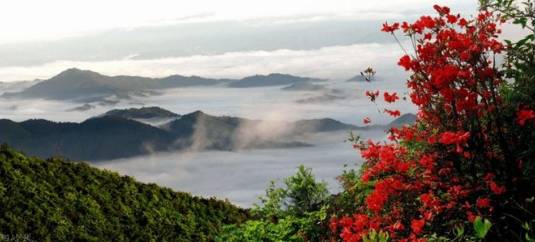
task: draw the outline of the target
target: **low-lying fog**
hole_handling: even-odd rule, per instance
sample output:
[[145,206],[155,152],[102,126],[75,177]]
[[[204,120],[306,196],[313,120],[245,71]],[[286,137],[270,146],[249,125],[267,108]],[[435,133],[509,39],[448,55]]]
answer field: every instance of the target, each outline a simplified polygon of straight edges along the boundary
[[[172,188],[176,190],[189,192],[196,195],[209,196],[214,196],[218,198],[226,198],[236,204],[247,207],[258,202],[257,197],[263,194],[270,180],[282,179],[295,173],[297,167],[302,164],[313,169],[313,172],[318,179],[328,182],[331,193],[339,190],[338,182],[334,179],[344,170],[344,165],[349,165],[345,169],[356,168],[362,163],[359,155],[346,140],[349,134],[345,132],[327,134],[319,134],[309,141],[316,146],[303,148],[281,149],[251,150],[232,152],[225,152],[215,151],[195,153],[165,153],[127,159],[114,160],[95,164],[96,166],[134,177],[141,181],[154,183]],[[377,130],[358,133],[366,138],[381,139],[385,136],[384,131]]]

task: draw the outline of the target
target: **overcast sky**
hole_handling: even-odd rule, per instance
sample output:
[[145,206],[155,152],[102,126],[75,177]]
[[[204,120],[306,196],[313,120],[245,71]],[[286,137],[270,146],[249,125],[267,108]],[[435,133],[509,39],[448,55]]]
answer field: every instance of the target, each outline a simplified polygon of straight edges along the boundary
[[379,1],[359,0],[216,0],[192,0],[188,1],[164,0],[141,1],[137,0],[93,0],[89,1],[57,0],[42,1],[18,0],[16,1],[4,1],[0,9],[0,41],[7,42],[26,40],[37,40],[45,38],[60,38],[66,36],[111,28],[122,27],[130,28],[147,25],[167,24],[183,20],[196,21],[211,19],[250,19],[270,17],[291,17],[296,18],[311,17],[320,15],[341,17],[342,16],[372,18],[382,18],[401,17],[408,12],[416,11],[428,8],[436,1],[462,10],[473,9],[476,1],[452,0],[433,1],[427,0],[383,0]]
[[[74,67],[88,68],[106,74],[121,74],[155,76],[174,74],[193,74],[217,77],[238,77],[248,75],[281,71],[291,74],[314,75],[319,73],[321,78],[347,78],[355,74],[368,63],[384,63],[386,58],[391,59],[394,67],[398,48],[392,48],[393,39],[379,31],[381,24],[386,21],[413,19],[417,16],[433,13],[432,4],[449,5],[454,11],[469,14],[474,13],[477,7],[476,0],[444,0],[440,1],[420,0],[252,0],[197,0],[193,1],[161,0],[142,1],[132,0],[96,0],[88,1],[58,0],[40,1],[18,0],[1,2],[0,12],[0,81],[30,80],[48,78],[67,68]],[[372,53],[367,49],[371,44],[376,52]],[[359,57],[359,49],[367,50]],[[328,70],[318,70],[327,66],[333,66]],[[339,69],[344,66],[352,66],[351,69]]]

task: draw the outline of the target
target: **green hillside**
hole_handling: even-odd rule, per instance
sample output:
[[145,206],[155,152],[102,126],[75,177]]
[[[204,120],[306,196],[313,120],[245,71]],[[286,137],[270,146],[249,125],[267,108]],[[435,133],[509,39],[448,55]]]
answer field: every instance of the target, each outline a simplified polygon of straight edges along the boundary
[[142,184],[129,177],[108,171],[100,170],[83,163],[74,163],[56,159],[43,160],[35,158],[30,158],[3,145],[0,148],[0,233],[5,236],[29,236],[30,239],[38,241],[211,241],[224,224],[240,223],[246,219],[248,212],[229,203],[212,199],[198,198],[186,193],[177,192],[151,184]]

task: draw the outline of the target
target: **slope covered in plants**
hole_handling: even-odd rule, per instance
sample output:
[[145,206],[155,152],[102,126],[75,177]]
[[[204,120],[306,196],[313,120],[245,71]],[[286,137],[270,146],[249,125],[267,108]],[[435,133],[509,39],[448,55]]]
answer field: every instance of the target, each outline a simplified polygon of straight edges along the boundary
[[91,167],[83,163],[66,162],[59,159],[51,159],[45,160],[28,157],[3,145],[0,148],[0,232],[5,236],[26,236],[35,241],[205,241],[211,241],[225,224],[241,223],[248,216],[245,210],[238,208],[227,202],[211,199],[198,198],[186,193],[177,192],[151,184],[142,184],[129,177]]

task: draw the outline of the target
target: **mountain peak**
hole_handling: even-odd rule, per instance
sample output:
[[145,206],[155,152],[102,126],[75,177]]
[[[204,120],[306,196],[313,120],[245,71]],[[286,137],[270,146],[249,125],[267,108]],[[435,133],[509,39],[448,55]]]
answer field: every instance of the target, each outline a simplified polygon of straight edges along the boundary
[[389,127],[400,127],[406,124],[412,124],[416,121],[417,117],[415,114],[411,113],[405,113],[388,124]]
[[61,72],[57,75],[51,78],[52,79],[69,79],[74,78],[78,79],[83,78],[89,79],[89,78],[93,79],[97,77],[101,77],[104,76],[99,73],[92,71],[88,70],[84,70],[76,68],[70,68]]
[[69,68],[59,73],[59,75],[66,74],[70,74],[87,73],[98,73],[93,71],[88,70],[84,70],[74,67],[71,68]]
[[183,116],[188,116],[197,118],[205,116],[210,116],[200,110],[197,110],[193,112],[185,115]]
[[64,72],[80,72],[84,70],[74,67],[70,67],[72,68],[69,68],[63,71]]
[[266,76],[271,77],[296,77],[294,76],[289,74],[275,73],[271,73]]
[[107,112],[100,116],[113,116],[120,117],[128,119],[143,119],[166,118],[176,118],[181,116],[177,114],[165,109],[155,106],[148,107],[135,108],[121,109],[114,109]]

